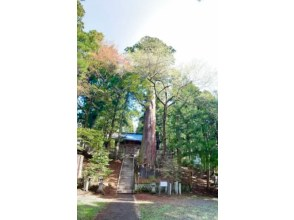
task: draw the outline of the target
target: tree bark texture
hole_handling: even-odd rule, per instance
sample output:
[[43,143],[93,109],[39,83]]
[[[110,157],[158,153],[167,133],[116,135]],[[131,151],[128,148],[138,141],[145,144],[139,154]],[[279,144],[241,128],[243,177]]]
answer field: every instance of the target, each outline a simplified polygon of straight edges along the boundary
[[156,111],[155,100],[155,96],[153,93],[151,103],[147,106],[145,113],[144,122],[143,134],[141,150],[143,154],[143,162],[152,167],[154,167],[155,163],[156,155],[156,131],[155,133],[156,120],[155,109]]
[[163,122],[162,135],[163,149],[163,153],[162,157],[165,158],[166,151],[167,147],[166,142],[166,128],[167,112],[167,104],[165,104],[164,107],[163,118]]

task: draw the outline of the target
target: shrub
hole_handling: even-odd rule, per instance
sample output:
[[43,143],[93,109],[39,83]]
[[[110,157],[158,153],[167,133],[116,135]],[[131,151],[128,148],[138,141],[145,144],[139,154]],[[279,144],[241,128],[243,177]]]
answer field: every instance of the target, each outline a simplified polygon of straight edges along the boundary
[[141,193],[151,193],[151,185],[150,184],[146,184],[142,185],[143,184],[138,184],[137,187],[138,187],[136,191],[136,192]]
[[162,177],[168,180],[173,182],[175,181],[179,181],[180,179],[180,166],[178,164],[176,159],[171,159],[163,162],[163,166],[161,170],[161,173]]
[[111,171],[108,167],[110,159],[109,158],[109,152],[105,148],[103,145],[104,143],[104,138],[102,132],[101,132],[97,130],[86,128],[78,128],[77,131],[77,135],[80,142],[77,149],[90,151],[90,152],[92,156],[88,163],[85,167],[83,171],[83,175],[84,179],[89,177],[94,178],[98,176],[105,176],[109,175]]

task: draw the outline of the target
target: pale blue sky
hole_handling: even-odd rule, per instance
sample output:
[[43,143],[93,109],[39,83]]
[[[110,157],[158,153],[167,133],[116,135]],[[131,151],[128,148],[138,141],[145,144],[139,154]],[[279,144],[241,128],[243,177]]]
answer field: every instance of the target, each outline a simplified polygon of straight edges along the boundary
[[140,40],[140,38],[146,35],[159,38],[169,45],[173,46],[177,52],[175,56],[178,64],[183,63],[187,63],[192,60],[197,59],[206,62],[215,68],[217,64],[217,0],[203,0],[200,2],[197,0],[87,0],[82,3],[86,12],[84,19],[85,27],[86,31],[94,29],[103,33],[107,42],[115,44],[121,53],[126,46],[131,46]]

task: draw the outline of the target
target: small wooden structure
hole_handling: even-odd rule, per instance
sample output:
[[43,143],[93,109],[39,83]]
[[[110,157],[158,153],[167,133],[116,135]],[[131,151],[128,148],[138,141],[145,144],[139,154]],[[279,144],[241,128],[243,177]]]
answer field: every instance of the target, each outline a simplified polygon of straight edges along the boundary
[[142,140],[142,134],[138,133],[123,133],[121,134],[114,134],[113,137],[115,139],[116,145],[116,150],[115,154],[116,159],[119,158],[123,159],[124,155],[129,155],[138,156]]

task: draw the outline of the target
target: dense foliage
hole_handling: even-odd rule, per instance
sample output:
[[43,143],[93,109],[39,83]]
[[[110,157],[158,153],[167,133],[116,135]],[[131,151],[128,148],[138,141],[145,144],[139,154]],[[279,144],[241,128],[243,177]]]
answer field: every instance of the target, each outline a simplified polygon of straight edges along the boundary
[[[120,54],[114,46],[103,42],[103,34],[94,30],[85,32],[82,19],[85,12],[79,0],[77,4],[78,11],[77,22],[77,109],[78,137],[81,141],[78,149],[82,150],[89,147],[92,155],[87,171],[87,175],[94,175],[98,172],[108,174],[107,168],[109,161],[109,150],[114,148],[113,133],[134,132],[133,120],[139,118],[139,125],[137,131],[143,133],[142,147],[140,154],[142,158],[141,162],[151,165],[155,165],[156,153],[160,152],[164,159],[166,154],[175,156],[176,160],[169,163],[161,164],[166,167],[177,167],[184,164],[193,167],[197,167],[208,173],[208,178],[211,171],[217,171],[218,161],[218,122],[217,111],[218,101],[216,96],[207,91],[201,91],[196,84],[188,80],[189,69],[177,69],[174,65],[175,60],[174,55],[175,49],[157,38],[146,36],[131,47],[127,47],[124,54]],[[170,176],[175,176],[171,169],[165,173]],[[156,143],[160,142],[160,151],[156,151]],[[195,159],[202,160],[196,163]]]
[[78,142],[78,146],[77,146],[80,151],[84,151],[90,154],[91,154],[91,159],[90,157],[89,162],[85,168],[83,172],[83,176],[86,177],[94,177],[94,178],[98,176],[106,176],[111,172],[108,168],[109,162],[110,161],[109,157],[109,153],[105,148],[103,144],[104,144],[104,138],[101,132],[98,131],[93,129],[85,128],[78,128],[77,132]]
[[77,107],[78,137],[79,141],[78,150],[89,153],[92,156],[83,173],[86,176],[105,175],[109,173],[108,167],[109,163],[109,152],[114,146],[114,141],[111,136],[116,132],[134,132],[133,122],[132,119],[138,117],[139,113],[136,107],[136,101],[144,102],[145,96],[145,81],[137,74],[131,72],[130,65],[122,55],[118,53],[117,49],[112,45],[106,44],[103,40],[103,34],[94,30],[87,32],[84,31],[84,25],[82,20],[85,13],[82,5],[79,0],[77,2],[77,62]]
[[198,164],[203,171],[212,171],[217,168],[218,160],[218,129],[217,106],[217,98],[207,91],[201,92],[192,83],[182,91],[182,98],[175,103],[170,110],[170,114],[168,118],[168,144],[171,150],[175,152],[178,158],[179,163],[185,162],[192,166],[196,166],[195,161],[196,157],[201,158],[201,164]]

